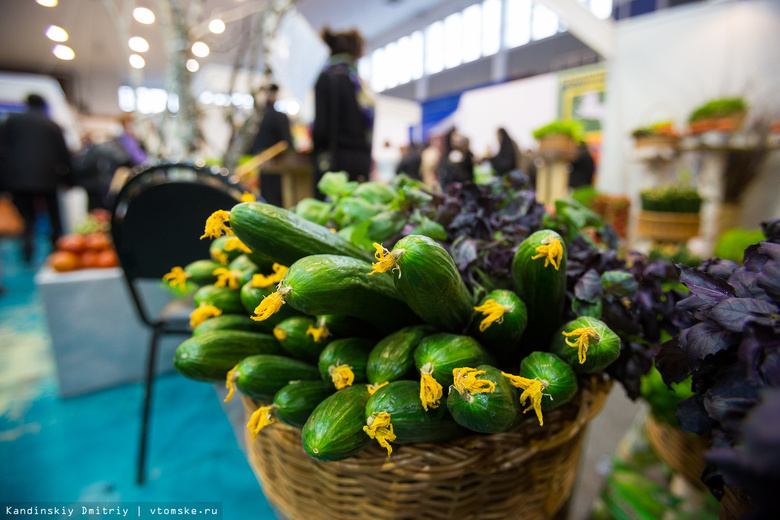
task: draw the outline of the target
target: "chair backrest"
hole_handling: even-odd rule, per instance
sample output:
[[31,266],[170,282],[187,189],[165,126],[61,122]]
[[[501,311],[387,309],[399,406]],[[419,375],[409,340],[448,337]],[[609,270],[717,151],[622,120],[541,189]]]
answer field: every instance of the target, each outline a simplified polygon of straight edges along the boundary
[[200,240],[206,220],[213,212],[221,209],[229,211],[247,190],[237,183],[230,180],[226,173],[190,164],[177,163],[155,165],[131,177],[117,195],[112,212],[112,235],[121,266],[130,291],[142,320],[151,326],[155,325],[135,286],[135,281],[145,279],[160,279],[175,266],[184,266],[196,260],[209,258],[209,247],[212,240]]

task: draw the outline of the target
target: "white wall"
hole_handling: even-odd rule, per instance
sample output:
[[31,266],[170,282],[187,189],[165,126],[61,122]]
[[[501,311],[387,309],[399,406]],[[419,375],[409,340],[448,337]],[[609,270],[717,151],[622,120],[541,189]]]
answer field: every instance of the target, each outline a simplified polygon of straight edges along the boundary
[[719,97],[742,96],[750,103],[750,116],[777,117],[780,113],[780,17],[780,1],[745,1],[725,4],[699,4],[674,8],[618,23],[615,35],[615,54],[608,64],[607,113],[604,123],[602,159],[597,187],[606,192],[635,194],[639,184],[631,164],[632,141],[629,135],[633,129],[663,119],[672,119],[683,128],[691,111],[708,100]]
[[378,150],[383,146],[385,141],[389,141],[393,148],[409,145],[409,128],[420,124],[422,115],[421,105],[416,102],[387,96],[375,95],[375,122],[373,132],[373,141],[372,146],[374,151]]

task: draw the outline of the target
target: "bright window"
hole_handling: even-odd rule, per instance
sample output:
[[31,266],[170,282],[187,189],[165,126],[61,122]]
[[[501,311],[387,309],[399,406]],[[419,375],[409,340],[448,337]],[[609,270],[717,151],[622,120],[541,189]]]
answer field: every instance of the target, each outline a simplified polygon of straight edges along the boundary
[[480,4],[475,4],[463,10],[462,17],[462,57],[464,63],[479,59],[481,55],[482,12]]
[[507,48],[514,48],[525,44],[529,42],[531,38],[531,0],[506,0],[506,12],[504,42]]
[[397,55],[396,59],[397,75],[398,84],[403,84],[407,83],[411,80],[412,68],[412,48],[411,39],[408,35],[398,40],[397,45]]
[[386,88],[385,79],[385,52],[383,48],[375,50],[372,55],[372,67],[371,86],[374,91],[379,92]]
[[482,56],[489,56],[496,53],[500,50],[502,21],[501,12],[501,0],[485,0],[482,4]]
[[358,73],[361,78],[366,81],[371,82],[371,57],[365,56],[358,60]]
[[452,68],[461,64],[463,60],[463,43],[462,18],[460,13],[453,13],[444,19],[444,64],[445,68]]
[[429,74],[434,74],[444,70],[444,24],[441,22],[435,22],[426,29],[425,40],[425,71]]
[[385,88],[392,88],[398,85],[398,78],[399,66],[398,59],[397,44],[395,42],[388,44],[385,48],[385,59],[384,64]]
[[534,40],[540,40],[555,35],[558,31],[559,23],[559,19],[556,13],[544,5],[538,4],[533,5],[533,13],[531,29],[531,38]]
[[420,31],[415,31],[411,36],[411,56],[410,60],[411,70],[411,77],[413,80],[420,79],[424,73],[424,42],[423,33]]
[[605,19],[609,18],[612,14],[613,0],[590,0],[590,10],[597,18],[601,19]]

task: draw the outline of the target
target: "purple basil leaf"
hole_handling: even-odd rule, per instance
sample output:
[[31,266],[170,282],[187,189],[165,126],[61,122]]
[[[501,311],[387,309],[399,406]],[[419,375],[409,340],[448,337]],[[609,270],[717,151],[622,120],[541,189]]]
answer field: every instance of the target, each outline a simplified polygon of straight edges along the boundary
[[749,270],[756,273],[761,272],[762,269],[767,260],[766,256],[759,253],[759,244],[755,244],[748,247],[745,251],[743,259],[743,265]]
[[691,295],[678,302],[677,306],[678,310],[685,311],[694,312],[705,305],[705,301],[695,295]]
[[759,253],[768,257],[767,261],[758,275],[757,280],[758,285],[770,296],[776,301],[780,301],[780,244],[766,242],[762,242],[758,249]]
[[591,303],[595,303],[601,299],[602,287],[602,281],[597,271],[590,269],[577,281],[574,289],[574,293],[577,299]]
[[771,329],[759,326],[746,328],[738,352],[739,358],[746,368],[748,380],[755,385],[766,384],[770,386],[778,386],[777,375],[778,350],[780,352],[780,336]]
[[679,344],[678,337],[666,342],[661,345],[658,352],[655,357],[655,364],[663,379],[667,386],[673,383],[680,383],[689,376],[691,372],[686,355]]
[[699,396],[695,395],[692,397],[678,401],[677,404],[678,409],[676,417],[680,425],[680,430],[684,432],[696,433],[702,435],[708,434],[712,427],[716,424],[708,414],[703,405]]
[[780,219],[772,219],[774,220],[766,221],[761,223],[762,232],[763,232],[768,241],[775,243],[780,243]]
[[451,252],[453,258],[460,271],[464,271],[466,267],[477,259],[478,254],[477,241],[468,239],[457,241],[453,244]]
[[734,335],[708,320],[697,324],[681,332],[679,341],[682,349],[686,354],[689,366],[695,370],[698,369],[701,362],[706,357],[710,355],[715,354],[734,345],[736,341]]
[[720,259],[716,257],[706,260],[700,265],[698,269],[718,278],[723,280],[727,280],[734,270],[738,268],[739,264],[729,260]]
[[764,290],[758,286],[757,280],[758,274],[749,270],[744,267],[740,267],[734,271],[727,281],[735,290],[736,294],[739,298],[751,298],[763,300],[769,300],[769,298]]
[[735,297],[734,289],[725,281],[712,275],[706,273],[680,264],[676,266],[681,270],[680,281],[687,286],[691,292],[707,303],[714,306],[729,297]]
[[765,360],[763,362],[760,367],[760,373],[764,384],[769,387],[780,388],[780,349],[774,349],[766,354]]
[[623,271],[613,270],[604,272],[601,276],[601,280],[605,296],[617,299],[627,298],[632,299],[638,288],[638,282],[631,274]]
[[741,376],[742,369],[738,363],[733,363],[720,372],[719,377],[712,388],[706,392],[703,403],[711,418],[719,423],[724,432],[731,438],[737,438],[744,417],[757,401],[758,395],[755,387]]
[[778,308],[770,303],[765,301],[755,299],[743,298],[732,298],[715,305],[709,315],[710,317],[724,328],[733,332],[742,332],[749,323],[754,323],[771,327],[777,327],[778,323]]

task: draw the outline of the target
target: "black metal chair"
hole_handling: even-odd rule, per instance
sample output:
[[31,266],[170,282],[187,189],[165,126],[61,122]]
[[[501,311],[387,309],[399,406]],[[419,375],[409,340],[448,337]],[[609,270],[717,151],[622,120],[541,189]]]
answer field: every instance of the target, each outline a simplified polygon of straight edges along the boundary
[[158,344],[161,336],[170,334],[191,335],[188,316],[192,308],[191,304],[177,306],[175,301],[153,315],[138,286],[141,280],[159,280],[174,266],[183,266],[196,260],[208,258],[210,240],[200,240],[206,220],[213,212],[221,209],[229,211],[247,190],[230,178],[226,170],[217,170],[184,163],[165,163],[152,166],[131,177],[118,193],[113,206],[111,223],[112,235],[126,283],[140,318],[152,331],[145,374],[145,387],[142,411],[137,480],[140,485],[144,480],[150,407]]

